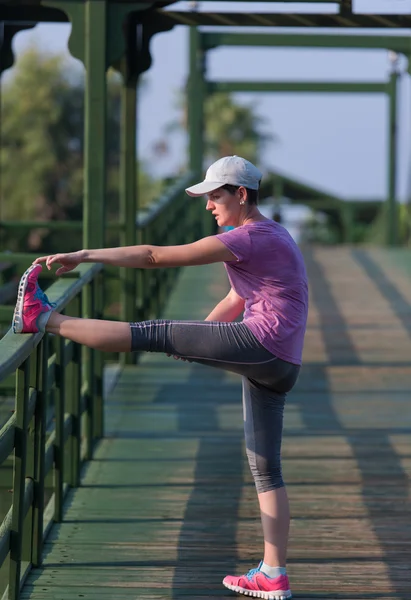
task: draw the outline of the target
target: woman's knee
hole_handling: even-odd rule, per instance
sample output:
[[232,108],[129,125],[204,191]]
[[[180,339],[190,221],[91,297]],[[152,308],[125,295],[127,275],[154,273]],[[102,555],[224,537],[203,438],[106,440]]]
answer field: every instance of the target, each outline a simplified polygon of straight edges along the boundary
[[279,456],[268,457],[263,457],[248,449],[246,451],[250,469],[258,493],[270,491],[284,486],[284,482],[282,476],[281,460]]

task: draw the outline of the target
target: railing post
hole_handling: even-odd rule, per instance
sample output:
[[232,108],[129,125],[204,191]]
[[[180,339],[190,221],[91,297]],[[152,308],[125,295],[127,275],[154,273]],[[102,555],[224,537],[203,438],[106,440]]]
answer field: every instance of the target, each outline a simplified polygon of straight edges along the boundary
[[397,104],[398,79],[399,77],[398,68],[398,56],[394,53],[390,53],[392,68],[390,75],[390,80],[388,86],[389,110],[389,145],[388,168],[388,187],[387,210],[387,245],[394,246],[398,244],[398,222],[397,189]]
[[64,435],[64,424],[66,400],[65,401],[67,383],[65,366],[66,342],[64,338],[56,338],[56,374],[57,378],[56,385],[55,410],[55,422],[56,431],[54,453],[55,479],[55,487],[54,522],[61,522],[63,517],[63,497],[65,466],[64,456],[65,452]]
[[[81,346],[75,344],[73,350],[73,355],[72,360],[68,367],[67,378],[67,390],[68,410],[72,418],[72,427],[68,442],[69,448],[70,466],[70,470],[67,477],[70,487],[77,487],[80,482],[80,462],[81,440],[81,421],[80,408],[81,386],[81,366],[82,350]],[[80,316],[81,296],[78,296],[75,300],[75,316]]]
[[[102,351],[94,350],[93,373],[93,413],[92,440],[101,438],[104,434],[104,411],[103,382],[104,360]],[[103,314],[104,300],[104,283],[103,274],[99,273],[93,280],[90,285],[93,285],[93,310],[94,318],[102,318]],[[90,458],[92,458],[92,447],[91,450]]]
[[30,357],[17,369],[16,376],[16,402],[15,406],[16,414],[15,449],[14,462],[13,495],[13,504],[12,523],[10,541],[10,567],[9,596],[10,600],[19,600],[20,594],[20,585],[24,514],[25,479],[26,475],[27,451],[28,425],[28,406],[30,363]]
[[[138,206],[136,183],[136,128],[137,124],[136,113],[136,105],[137,97],[135,79],[123,82],[121,94],[121,150],[120,173],[120,220],[123,226],[121,234],[121,245],[130,246],[137,244],[137,225],[136,221]],[[136,298],[137,290],[136,269],[120,268],[121,292],[121,319],[127,322],[136,321]],[[124,352],[121,356],[121,361],[124,365],[133,363],[133,354]]]
[[[189,75],[187,89],[186,105],[189,139],[189,166],[195,180],[201,181],[203,173],[204,147],[204,105],[206,97],[206,86],[205,82],[206,64],[206,53],[202,44],[202,37],[198,28],[191,26],[189,29]],[[211,232],[212,226],[212,220],[209,214],[204,211],[203,230],[202,234],[206,235]]]
[[36,383],[37,391],[36,406],[34,416],[34,440],[33,457],[28,461],[34,463],[32,468],[34,481],[33,514],[32,553],[31,560],[34,566],[40,566],[42,559],[43,537],[44,507],[45,471],[46,418],[48,388],[47,390],[48,342],[47,336],[44,336],[38,348],[35,356],[36,362]]

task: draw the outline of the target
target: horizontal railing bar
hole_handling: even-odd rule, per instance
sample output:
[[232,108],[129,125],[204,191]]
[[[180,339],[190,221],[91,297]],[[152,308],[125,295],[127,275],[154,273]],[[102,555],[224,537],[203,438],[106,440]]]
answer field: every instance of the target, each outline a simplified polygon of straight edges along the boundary
[[[2,252],[0,255],[0,261],[6,258],[11,261],[14,265],[21,266],[26,268],[33,263],[35,259],[39,257],[39,253],[30,253],[18,252],[14,253],[10,252]],[[80,271],[74,270],[64,275],[66,276],[78,276]],[[44,271],[43,275],[46,275],[48,272]]]
[[273,92],[292,93],[296,92],[305,93],[387,93],[389,90],[388,83],[384,82],[371,82],[367,83],[359,82],[286,82],[283,81],[273,82],[237,81],[227,81],[225,82],[207,82],[207,89],[211,92]]
[[16,423],[16,414],[14,413],[8,420],[5,424],[0,431],[0,465],[2,465],[12,452],[14,448],[15,431]]
[[16,281],[10,281],[0,286],[0,305],[10,301],[16,297],[18,282]]
[[14,306],[0,306],[0,323],[11,323],[11,321],[14,311]]
[[14,389],[16,385],[16,379],[15,374],[11,374],[13,375],[10,375],[6,378],[4,380],[0,381],[0,390],[5,389]]
[[168,192],[157,201],[150,205],[150,206],[146,211],[142,211],[138,213],[136,221],[137,226],[141,229],[143,229],[150,225],[153,220],[160,214],[166,205],[171,202],[187,187],[192,183],[193,177],[193,173],[188,172],[176,182]]
[[[4,221],[0,223],[0,229],[11,230],[30,230],[35,228],[40,229],[48,229],[56,231],[62,231],[69,230],[82,231],[83,227],[83,221],[41,221],[43,222],[35,221]],[[125,225],[121,223],[107,222],[105,227],[110,230],[116,230],[120,231],[125,229]]]
[[[12,373],[13,373],[39,343],[43,336],[41,332],[29,335],[15,335],[10,329],[0,341],[0,381]],[[85,284],[89,283],[104,267],[100,264],[94,264],[90,265],[80,265],[77,270],[81,277],[73,281],[73,279],[65,280],[62,278],[55,282],[47,291],[48,296],[52,302],[56,302],[56,310],[61,310],[78,294]]]

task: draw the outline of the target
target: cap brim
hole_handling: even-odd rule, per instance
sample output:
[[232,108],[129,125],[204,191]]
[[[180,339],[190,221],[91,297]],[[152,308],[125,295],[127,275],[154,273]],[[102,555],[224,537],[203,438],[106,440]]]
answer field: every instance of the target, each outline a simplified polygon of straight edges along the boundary
[[188,195],[193,197],[197,197],[205,195],[214,191],[224,185],[224,183],[218,182],[204,181],[200,183],[190,187],[185,190]]

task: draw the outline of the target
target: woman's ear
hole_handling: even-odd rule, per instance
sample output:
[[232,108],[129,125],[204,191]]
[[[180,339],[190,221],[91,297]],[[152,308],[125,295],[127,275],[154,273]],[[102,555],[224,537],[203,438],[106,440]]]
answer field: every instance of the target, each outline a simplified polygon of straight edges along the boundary
[[247,200],[247,196],[248,196],[246,188],[244,186],[240,186],[237,191],[239,195],[239,199],[241,204],[244,204]]

